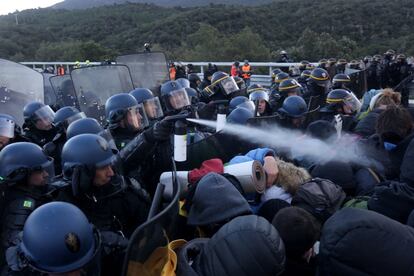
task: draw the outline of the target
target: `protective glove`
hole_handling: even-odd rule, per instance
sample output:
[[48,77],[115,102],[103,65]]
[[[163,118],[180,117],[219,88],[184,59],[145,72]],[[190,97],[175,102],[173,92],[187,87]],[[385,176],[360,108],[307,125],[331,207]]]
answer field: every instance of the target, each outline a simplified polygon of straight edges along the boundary
[[145,138],[146,138],[148,142],[153,143],[160,141],[165,141],[169,139],[171,134],[173,133],[173,131],[174,123],[164,119],[158,122],[151,128],[144,132]]

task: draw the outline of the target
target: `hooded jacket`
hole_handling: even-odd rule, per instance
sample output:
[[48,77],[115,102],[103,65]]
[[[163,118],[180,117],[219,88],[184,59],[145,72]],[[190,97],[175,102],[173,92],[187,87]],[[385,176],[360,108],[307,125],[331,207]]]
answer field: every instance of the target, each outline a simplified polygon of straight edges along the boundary
[[209,173],[200,180],[196,188],[188,216],[188,225],[201,226],[217,223],[224,222],[238,216],[242,215],[251,214],[252,212],[248,203],[246,200],[233,184],[223,176],[215,173]]
[[194,240],[181,249],[179,256],[177,275],[188,276],[202,275],[205,276],[227,276],[234,275],[240,276],[273,275],[280,275],[284,268],[285,262],[285,250],[284,245],[276,229],[264,218],[253,215],[237,217],[225,225],[209,240],[201,239]]
[[375,212],[354,208],[345,208],[335,214],[326,222],[322,231],[322,236],[320,245],[319,264],[319,276],[346,276],[350,275],[357,276],[365,276],[414,275],[414,252],[412,249],[414,246],[414,229],[408,226],[399,223]]

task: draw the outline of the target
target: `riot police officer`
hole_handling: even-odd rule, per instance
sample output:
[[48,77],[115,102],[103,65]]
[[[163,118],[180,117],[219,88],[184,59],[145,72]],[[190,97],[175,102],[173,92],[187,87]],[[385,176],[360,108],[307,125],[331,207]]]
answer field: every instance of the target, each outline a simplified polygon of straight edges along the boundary
[[40,146],[44,146],[47,143],[53,140],[57,132],[53,124],[54,119],[55,115],[54,111],[49,106],[39,102],[31,102],[25,106],[23,110],[24,120],[23,128],[26,136],[30,141]]
[[350,83],[351,81],[350,77],[346,74],[337,74],[333,77],[332,84],[332,89],[342,89],[349,90],[346,85]]
[[356,118],[354,117],[359,111],[361,107],[361,103],[360,102],[353,93],[343,89],[336,89],[329,92],[326,101],[328,105],[320,109],[320,113],[322,113],[322,119],[332,122],[336,121],[335,115],[340,115],[342,122],[342,129],[345,131],[352,131],[356,125]]
[[368,90],[375,89],[380,89],[381,87],[382,79],[381,81],[382,75],[381,58],[383,58],[379,55],[374,55],[372,60],[369,64],[366,70],[367,74],[367,86]]
[[307,101],[309,106],[310,106],[310,110],[313,110],[320,106],[323,106],[325,103],[326,95],[329,89],[330,83],[329,75],[327,71],[321,68],[315,68],[311,73],[310,77],[307,84],[307,91],[303,97]]
[[13,143],[27,141],[27,139],[22,135],[20,127],[17,125],[15,119],[11,116],[7,114],[1,114],[0,112],[0,151],[6,146]]
[[149,199],[144,189],[135,180],[119,174],[115,167],[116,156],[113,150],[104,138],[95,134],[80,134],[68,140],[63,149],[62,154],[63,179],[59,180],[68,184],[60,193],[58,199],[64,201],[71,202],[78,206],[85,214],[91,222],[101,230],[116,232],[125,237],[130,237],[135,228],[146,220],[147,215],[149,208]]
[[138,104],[143,106],[146,115],[150,126],[154,125],[155,123],[156,122],[164,116],[159,98],[153,95],[152,91],[146,88],[138,88],[130,92],[130,96],[131,94],[136,100]]
[[278,111],[279,117],[280,115],[279,121],[282,126],[287,128],[294,129],[302,129],[305,127],[304,124],[306,118],[307,110],[307,106],[305,101],[302,97],[298,96],[288,96],[284,101],[282,107]]
[[213,74],[211,81],[211,85],[205,88],[201,93],[202,97],[202,101],[208,103],[209,101],[222,100],[228,100],[236,96],[240,96],[235,92],[239,92],[239,87],[233,78],[226,73],[219,71]]
[[70,106],[66,106],[58,110],[55,115],[53,124],[56,129],[57,133],[53,140],[44,145],[43,147],[46,153],[50,156],[54,158],[55,162],[55,172],[60,175],[61,169],[61,161],[60,157],[63,146],[66,141],[66,131],[68,127],[71,123],[75,121],[86,117],[86,115],[74,107]]
[[43,205],[32,212],[25,223],[22,234],[22,239],[18,241],[16,245],[7,250],[9,270],[12,273],[18,273],[18,275],[43,275],[48,272],[48,275],[74,275],[79,276],[84,274],[91,275],[101,275],[100,270],[100,253],[102,241],[100,234],[93,225],[89,223],[88,219],[79,208],[71,204],[63,202],[51,202]]
[[49,178],[53,177],[53,159],[47,156],[39,146],[35,144],[27,142],[18,142],[6,146],[0,153],[0,184],[3,191],[2,197],[2,233],[1,231],[2,252],[12,245],[18,233],[22,230],[27,217],[37,208],[43,204],[53,199],[53,193],[56,189],[49,185]]
[[274,106],[273,107],[274,111],[276,111],[280,108],[282,107],[284,101],[287,97],[295,95],[300,96],[302,93],[302,88],[300,84],[294,79],[286,79],[281,82],[278,89],[279,93],[279,99],[276,105]]

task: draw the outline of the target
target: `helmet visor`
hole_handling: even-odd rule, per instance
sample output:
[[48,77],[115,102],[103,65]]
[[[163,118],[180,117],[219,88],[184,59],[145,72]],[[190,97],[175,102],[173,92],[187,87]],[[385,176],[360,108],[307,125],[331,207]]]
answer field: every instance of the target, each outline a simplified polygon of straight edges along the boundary
[[131,128],[136,129],[142,129],[148,126],[148,119],[145,113],[143,106],[140,104],[137,105],[129,108],[128,107],[125,117],[127,123]]
[[237,84],[233,78],[232,77],[228,77],[220,81],[220,85],[226,95],[228,95],[235,92],[239,90],[239,88]]
[[185,89],[183,87],[182,89],[176,90],[172,92],[169,94],[168,103],[169,104],[171,109],[174,110],[178,110],[184,107],[192,105],[188,97],[188,95]]
[[352,91],[348,97],[344,99],[344,104],[350,108],[352,112],[359,112],[361,108],[362,104],[361,103],[355,95]]
[[155,97],[144,101],[143,104],[144,109],[147,116],[150,120],[161,118],[164,116],[160,102],[159,98],[157,97]]
[[258,91],[253,92],[249,95],[249,99],[252,101],[254,101],[265,100],[267,102],[269,102],[269,95],[266,90],[260,90]]
[[10,138],[14,138],[15,122],[12,120],[8,118],[0,118],[0,136]]
[[46,105],[34,112],[34,117],[36,121],[40,121],[39,120],[45,123],[47,123],[51,125],[53,123],[55,115],[55,112],[49,107],[51,106]]
[[253,113],[254,113],[256,108],[255,109],[255,105],[254,102],[249,100],[250,101],[246,101],[238,105],[237,106],[237,107],[241,107],[245,108],[249,110]]
[[113,137],[109,129],[106,129],[97,134],[106,140],[111,148],[111,149],[116,150],[117,150],[117,148]]
[[73,122],[83,118],[86,118],[86,116],[84,112],[80,112],[78,113],[73,115],[66,119],[67,126],[68,126]]

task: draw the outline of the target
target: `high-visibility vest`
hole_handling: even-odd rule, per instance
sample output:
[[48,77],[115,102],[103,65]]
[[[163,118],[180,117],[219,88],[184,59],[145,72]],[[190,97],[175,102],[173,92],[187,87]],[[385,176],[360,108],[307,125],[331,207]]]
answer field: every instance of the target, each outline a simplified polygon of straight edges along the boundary
[[250,79],[251,75],[250,77],[250,69],[251,69],[250,65],[243,65],[242,68],[242,78],[245,79]]
[[169,72],[170,76],[170,80],[175,80],[176,74],[176,68],[174,67],[170,67]]
[[65,74],[65,70],[64,67],[60,66],[59,68],[58,66],[58,70],[57,74],[60,76],[64,75]]

